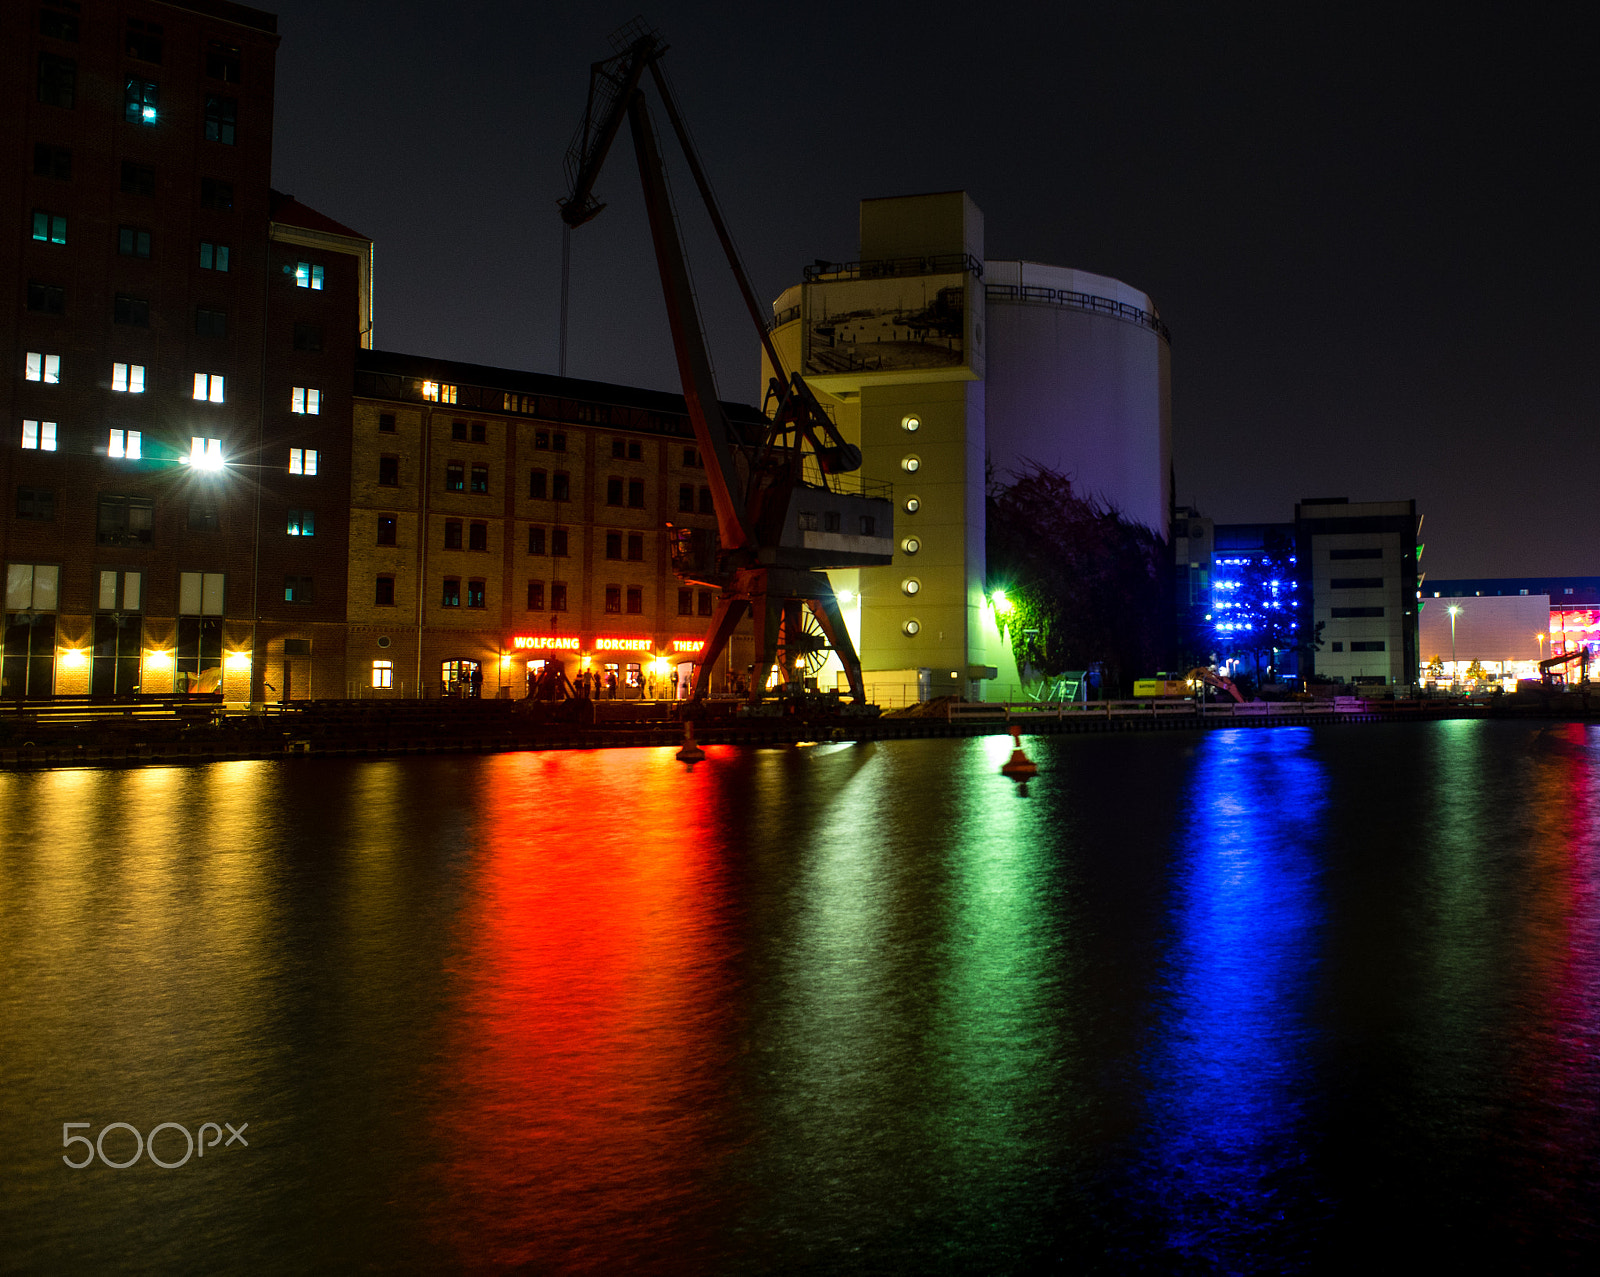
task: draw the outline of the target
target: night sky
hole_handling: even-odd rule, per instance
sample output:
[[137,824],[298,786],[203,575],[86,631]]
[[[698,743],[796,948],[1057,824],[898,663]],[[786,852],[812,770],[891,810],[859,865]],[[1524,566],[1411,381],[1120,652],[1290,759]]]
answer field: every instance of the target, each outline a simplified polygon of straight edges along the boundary
[[[760,297],[769,302],[815,258],[854,259],[859,198],[965,188],[986,214],[988,252],[1108,273],[1150,293],[1173,333],[1173,437],[1179,499],[1223,521],[1289,520],[1296,498],[1418,499],[1431,577],[1599,573],[1589,517],[1600,482],[1597,430],[1596,81],[1593,40],[1575,7],[1548,14],[1423,7],[1438,20],[1331,6],[889,4],[818,2],[792,6],[655,3],[647,15],[673,46],[666,63]],[[635,10],[594,4],[285,0],[280,15],[274,184],[376,239],[376,340],[380,348],[555,372],[564,152],[586,102],[589,63],[611,53],[606,36]],[[596,190],[608,211],[574,234],[568,374],[673,390],[678,381],[626,132]],[[759,402],[757,346],[679,164],[674,177],[724,396]]]

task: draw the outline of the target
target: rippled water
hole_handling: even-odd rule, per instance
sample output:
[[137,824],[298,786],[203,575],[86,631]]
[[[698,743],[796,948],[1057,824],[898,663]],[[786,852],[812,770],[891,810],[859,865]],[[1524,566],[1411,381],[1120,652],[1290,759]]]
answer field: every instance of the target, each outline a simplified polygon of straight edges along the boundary
[[[10,1268],[311,1269],[523,1266],[547,1272],[942,1271],[1341,1271],[1394,1259],[1586,1272],[1600,1244],[1600,729],[1451,722],[1029,740],[1042,774],[1025,799],[996,773],[1011,744],[1001,737],[742,752],[719,748],[689,774],[664,749],[0,775],[0,1253]],[[63,1122],[132,1126],[249,1124],[175,1169],[63,1166]],[[132,1157],[135,1136],[115,1128],[101,1142],[109,1161]],[[167,1128],[153,1147],[177,1161],[189,1136]]]

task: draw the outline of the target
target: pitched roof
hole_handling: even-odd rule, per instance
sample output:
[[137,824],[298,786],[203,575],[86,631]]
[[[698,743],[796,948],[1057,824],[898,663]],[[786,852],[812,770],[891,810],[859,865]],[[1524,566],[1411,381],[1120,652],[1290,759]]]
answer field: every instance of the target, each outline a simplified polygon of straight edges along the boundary
[[369,240],[367,236],[330,218],[298,201],[290,195],[272,189],[270,193],[270,218],[273,222],[361,240]]

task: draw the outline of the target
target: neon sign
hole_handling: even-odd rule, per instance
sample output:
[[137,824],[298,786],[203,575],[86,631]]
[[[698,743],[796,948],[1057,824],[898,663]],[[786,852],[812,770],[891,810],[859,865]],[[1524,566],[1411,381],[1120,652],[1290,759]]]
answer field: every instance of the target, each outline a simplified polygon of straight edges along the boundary
[[600,637],[595,640],[593,651],[652,651],[654,646],[653,640],[645,638],[618,638]]
[[671,643],[671,650],[675,653],[699,653],[703,646],[703,640],[692,640],[674,639]]
[[512,638],[512,646],[517,649],[526,650],[578,650],[580,643],[578,636],[519,636]]

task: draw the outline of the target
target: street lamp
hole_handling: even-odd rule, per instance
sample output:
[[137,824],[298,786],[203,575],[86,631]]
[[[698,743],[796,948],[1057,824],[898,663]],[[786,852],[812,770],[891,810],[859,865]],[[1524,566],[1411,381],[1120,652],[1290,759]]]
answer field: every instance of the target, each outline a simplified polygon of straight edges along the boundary
[[1456,653],[1456,619],[1462,609],[1458,606],[1453,605],[1446,608],[1451,622],[1452,654],[1451,670],[1452,676],[1452,690],[1456,687],[1458,680]]
[[1539,645],[1539,658],[1542,663],[1543,655],[1543,647],[1546,637],[1545,633],[1541,632],[1535,635]]

